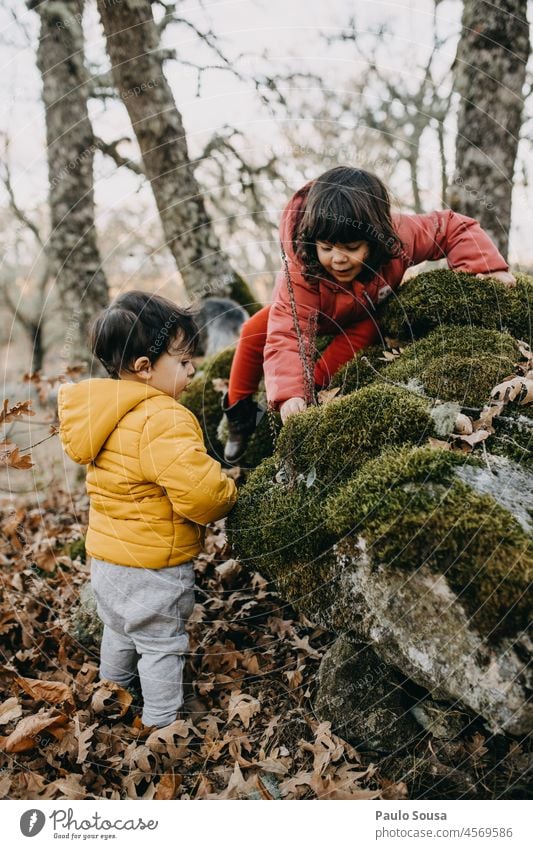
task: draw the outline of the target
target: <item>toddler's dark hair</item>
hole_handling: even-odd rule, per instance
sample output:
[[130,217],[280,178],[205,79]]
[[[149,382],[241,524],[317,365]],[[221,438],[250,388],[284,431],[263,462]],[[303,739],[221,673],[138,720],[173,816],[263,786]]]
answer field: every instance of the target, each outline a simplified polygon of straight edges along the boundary
[[121,371],[131,372],[134,360],[145,355],[153,365],[162,354],[168,351],[170,345],[175,342],[187,354],[193,357],[198,339],[198,330],[192,314],[189,310],[181,308],[166,298],[138,290],[133,290],[120,295],[95,318],[90,330],[90,346],[93,353],[100,361],[112,378],[118,379]]
[[398,255],[402,248],[402,243],[392,224],[389,193],[381,180],[370,172],[350,167],[339,166],[326,172],[314,181],[307,196],[302,216],[296,224],[293,236],[293,246],[296,254],[304,266],[306,279],[324,277],[324,270],[318,260],[316,245],[316,240],[337,244],[348,244],[360,241],[368,241],[370,250],[363,271],[357,279],[367,283],[383,265]]

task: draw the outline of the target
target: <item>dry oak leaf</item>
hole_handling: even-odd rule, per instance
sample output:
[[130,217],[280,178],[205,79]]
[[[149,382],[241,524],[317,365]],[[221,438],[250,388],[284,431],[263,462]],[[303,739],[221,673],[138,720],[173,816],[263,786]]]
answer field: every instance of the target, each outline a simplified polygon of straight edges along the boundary
[[314,773],[320,775],[331,762],[336,762],[342,755],[344,751],[343,742],[337,737],[331,733],[331,722],[322,722],[316,728],[314,744],[303,740],[299,742],[299,746],[302,750],[311,752],[314,755],[313,768]]
[[156,729],[150,734],[146,740],[146,745],[150,752],[168,755],[175,760],[181,759],[187,755],[189,751],[188,745],[191,737],[191,733],[194,729],[190,720],[179,719],[165,727]]
[[255,775],[245,780],[238,763],[235,762],[233,772],[226,788],[219,794],[207,798],[228,799],[235,799],[241,797],[248,798],[252,793],[257,792],[257,779]]
[[215,378],[211,380],[214,391],[220,393],[224,393],[227,391],[229,384],[229,380],[221,378]]
[[76,763],[81,764],[86,760],[94,730],[99,724],[95,723],[82,730],[80,726],[79,716],[77,714],[74,718],[74,736],[78,745]]
[[485,405],[480,414],[479,419],[474,424],[474,429],[476,430],[480,428],[487,429],[492,428],[492,422],[495,417],[499,416],[505,407],[505,403],[502,401],[493,401],[486,405]]
[[238,561],[234,559],[230,559],[216,566],[215,570],[224,584],[231,587],[236,579],[242,571],[242,564]]
[[35,412],[31,408],[32,399],[22,402],[17,402],[13,407],[9,408],[9,403],[8,399],[4,399],[3,403],[3,407],[0,411],[0,424],[10,422],[17,418],[25,416],[34,416]]
[[473,423],[470,417],[462,413],[459,413],[456,418],[454,428],[454,434],[469,435],[473,433]]
[[66,702],[74,707],[74,697],[72,691],[68,685],[62,682],[18,677],[14,680],[28,695],[35,699],[42,700],[54,705]]
[[261,711],[261,705],[259,700],[249,694],[238,692],[231,694],[228,707],[228,722],[238,716],[246,729],[249,727],[250,719]]
[[171,771],[170,771],[163,774],[157,786],[154,798],[158,800],[171,800],[176,798],[177,791],[182,782],[182,776]]
[[337,396],[340,391],[340,387],[336,387],[331,389],[324,389],[319,391],[317,395],[317,400],[320,405],[324,405],[330,402]]
[[1,704],[0,705],[0,725],[4,725],[17,718],[22,715],[22,708],[16,697],[11,697]]
[[523,393],[523,378],[515,376],[505,380],[493,388],[491,392],[491,397],[497,400],[501,400],[507,403],[513,401]]
[[484,429],[480,429],[470,434],[453,435],[456,439],[462,442],[466,443],[471,446],[484,441],[490,436],[490,432]]
[[21,455],[18,446],[9,441],[2,441],[0,444],[0,464],[12,468],[23,470],[30,468],[34,465],[29,454]]
[[523,392],[520,396],[519,401],[519,405],[524,406],[533,403],[533,379],[526,377],[522,379]]
[[371,791],[358,788],[350,789],[344,786],[344,781],[336,782],[334,776],[321,776],[314,773],[311,778],[309,784],[314,791],[318,800],[366,800],[375,799],[381,796],[381,791]]
[[146,781],[146,773],[139,771],[133,771],[123,779],[123,786],[127,794],[127,799],[140,800],[152,800],[155,796],[156,789],[154,783]]
[[427,445],[431,450],[451,450],[451,446],[450,442],[432,437],[429,437]]
[[117,712],[107,714],[111,717],[119,718],[124,716],[131,704],[132,700],[132,694],[114,682],[103,680],[93,694],[91,706],[95,713],[107,713],[113,707],[119,708]]
[[45,799],[58,798],[65,798],[69,800],[80,800],[85,798],[87,794],[87,790],[81,783],[82,776],[72,773],[64,777],[60,778],[47,784],[43,792],[39,794],[39,798]]
[[14,730],[8,737],[0,738],[0,746],[6,751],[12,753],[27,751],[35,747],[39,741],[36,739],[41,732],[46,731],[60,738],[65,731],[65,726],[69,721],[69,717],[64,714],[57,714],[52,716],[48,713],[41,713],[26,717],[20,721]]

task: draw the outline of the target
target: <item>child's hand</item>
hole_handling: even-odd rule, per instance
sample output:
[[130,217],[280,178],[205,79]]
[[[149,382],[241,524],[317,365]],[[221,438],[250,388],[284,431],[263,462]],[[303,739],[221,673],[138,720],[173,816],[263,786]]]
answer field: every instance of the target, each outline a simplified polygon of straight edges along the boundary
[[289,399],[282,404],[280,408],[280,413],[283,424],[292,415],[305,411],[307,409],[307,405],[304,399],[299,397],[294,397]]
[[510,272],[506,271],[497,271],[490,273],[480,273],[476,274],[476,278],[491,278],[496,279],[503,283],[507,288],[514,288],[516,285],[516,279]]

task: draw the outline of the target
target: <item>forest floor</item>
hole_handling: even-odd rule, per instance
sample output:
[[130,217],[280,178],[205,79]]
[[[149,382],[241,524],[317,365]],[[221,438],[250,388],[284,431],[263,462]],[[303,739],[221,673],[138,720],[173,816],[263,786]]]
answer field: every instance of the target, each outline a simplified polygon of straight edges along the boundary
[[316,717],[312,705],[318,666],[334,635],[312,625],[283,603],[259,573],[246,570],[229,555],[221,522],[209,531],[205,551],[196,560],[197,602],[190,625],[192,665],[197,688],[211,710],[202,721],[180,720],[171,729],[147,736],[140,722],[140,702],[134,694],[98,681],[98,647],[82,645],[71,635],[72,613],[89,573],[87,565],[63,552],[66,546],[82,536],[88,505],[84,493],[74,500],[72,491],[56,489],[37,507],[19,504],[3,511],[0,556],[2,560],[3,591],[0,621],[2,652],[0,707],[0,797],[23,799],[235,799],[367,799],[524,797],[528,756],[523,743],[493,738],[474,727],[459,740],[445,745],[423,733],[407,753],[366,752],[349,744]]
[[189,626],[192,673],[199,693],[208,705],[209,714],[200,721],[180,720],[169,730],[150,735],[141,727],[139,695],[98,681],[98,644],[85,640],[82,644],[73,634],[73,616],[90,569],[70,546],[84,537],[88,515],[88,502],[79,468],[64,459],[57,436],[45,439],[51,425],[43,407],[31,423],[17,422],[11,435],[21,447],[43,441],[31,452],[35,467],[24,471],[8,469],[2,473],[0,507],[0,556],[2,585],[0,603],[0,799],[363,799],[530,798],[526,775],[531,766],[530,741],[491,736],[477,720],[454,740],[437,740],[425,732],[396,752],[368,751],[350,744],[317,718],[312,707],[320,661],[336,636],[315,626],[284,603],[262,576],[232,559],[221,522],[208,530],[205,551],[195,561],[197,601]]

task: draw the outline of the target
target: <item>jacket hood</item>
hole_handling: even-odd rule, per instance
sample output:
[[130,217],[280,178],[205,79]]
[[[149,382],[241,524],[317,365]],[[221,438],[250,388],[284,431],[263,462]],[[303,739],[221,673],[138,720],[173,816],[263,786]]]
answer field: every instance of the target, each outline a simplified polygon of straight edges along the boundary
[[158,390],[132,380],[116,380],[108,378],[86,380],[76,384],[70,383],[61,385],[58,394],[59,435],[65,451],[77,463],[85,465],[91,462],[98,454],[106,441],[121,419],[141,402],[153,396],[164,394]]
[[294,262],[298,262],[294,252],[293,239],[296,227],[302,214],[309,191],[314,181],[305,184],[305,185],[294,194],[288,202],[282,214],[280,225],[280,239],[288,259]]

